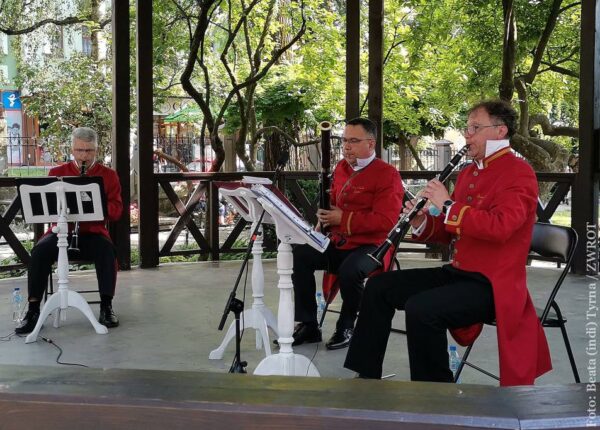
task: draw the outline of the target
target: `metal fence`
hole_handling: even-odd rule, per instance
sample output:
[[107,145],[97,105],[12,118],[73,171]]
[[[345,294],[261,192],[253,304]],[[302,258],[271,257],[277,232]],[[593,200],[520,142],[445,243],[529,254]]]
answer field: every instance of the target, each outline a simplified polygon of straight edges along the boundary
[[[202,143],[202,138],[195,136],[175,137],[154,136],[154,148],[179,160],[188,167],[189,171],[208,171],[210,164],[214,158],[214,152],[211,147],[210,138],[206,137]],[[293,171],[318,171],[320,167],[320,143],[316,143],[308,145],[291,147],[289,162],[285,169]],[[410,151],[406,150],[401,153],[399,146],[393,145],[385,150],[382,158],[399,170],[420,170],[419,166]],[[443,158],[439,148],[426,148],[417,152],[422,165],[428,170],[440,170],[440,162]],[[341,136],[331,136],[331,162],[332,166],[344,157]],[[155,172],[164,173],[174,173],[181,170],[172,163],[156,158],[155,163]],[[258,142],[256,166],[257,170],[261,170],[264,162],[264,142]],[[244,167],[240,160],[236,158],[237,171],[245,171]],[[234,139],[225,136],[223,140],[226,144]],[[452,148],[449,153],[450,158],[458,151]]]
[[58,150],[54,147],[50,145],[48,140],[34,137],[12,136],[5,137],[0,137],[0,174],[4,176],[21,176],[44,175],[52,167],[60,163],[69,159],[70,149],[69,145],[62,145]]
[[[70,144],[51,145],[49,140],[44,138],[0,136],[0,174],[6,176],[23,176],[42,175],[54,166],[70,159]],[[176,137],[154,136],[154,148],[180,161],[191,171],[201,172],[208,171],[215,155],[208,137],[190,136]],[[310,145],[290,147],[290,158],[286,169],[294,171],[318,171],[320,167],[320,143],[315,143]],[[410,151],[401,149],[395,144],[385,149],[382,158],[399,170],[417,171],[421,169]],[[444,160],[457,152],[453,148],[444,156],[439,148],[432,147],[417,151],[421,163],[428,171],[441,169],[445,164]],[[158,173],[175,173],[180,171],[179,167],[167,160],[155,156],[154,160],[155,166],[154,171]],[[331,162],[333,167],[343,156],[341,136],[331,136]],[[256,170],[262,170],[264,159],[264,142],[259,142],[257,150]],[[236,171],[246,170],[241,161],[236,157]],[[223,140],[228,143],[234,139],[227,137]]]

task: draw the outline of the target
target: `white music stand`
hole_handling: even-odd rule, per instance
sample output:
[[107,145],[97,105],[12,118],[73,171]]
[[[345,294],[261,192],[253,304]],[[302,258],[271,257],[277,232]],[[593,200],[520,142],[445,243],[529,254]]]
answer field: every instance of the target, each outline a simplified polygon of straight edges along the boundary
[[[49,315],[56,309],[64,322],[66,319],[66,309],[70,307],[78,308],[89,320],[98,334],[108,334],[108,329],[97,321],[88,303],[79,293],[69,290],[68,286],[69,282],[68,278],[69,268],[67,250],[68,222],[75,222],[98,221],[104,219],[101,188],[99,184],[94,182],[83,185],[78,185],[57,180],[47,185],[36,185],[20,184],[19,188],[24,218],[27,223],[57,223],[53,230],[58,236],[58,258],[57,262],[58,282],[59,287],[57,292],[50,297],[42,308],[38,321],[34,329],[26,338],[25,343],[35,342],[42,326]],[[75,206],[70,211],[67,202],[67,193]],[[55,318],[55,324],[57,328],[59,318]],[[81,178],[87,181],[95,178]],[[76,181],[76,177],[69,180]]]
[[[253,301],[252,308],[244,310],[240,319],[240,330],[247,328],[252,328],[256,330],[256,349],[259,350],[264,346],[266,356],[271,356],[271,350],[268,329],[269,327],[278,337],[277,323],[273,313],[264,303],[264,275],[262,263],[263,243],[262,235],[263,231],[262,226],[258,226],[258,234],[252,246],[252,291]],[[263,209],[250,189],[236,184],[237,188],[229,189],[221,187],[220,192],[229,203],[233,205],[241,216],[251,224],[250,232],[254,232]],[[222,359],[226,347],[235,336],[235,320],[230,325],[220,346],[210,352],[209,359]],[[261,223],[274,224],[270,215],[265,214]]]
[[271,191],[261,185],[253,185],[252,190],[263,207],[271,216],[275,222],[277,235],[280,241],[278,248],[277,263],[279,278],[278,286],[280,294],[278,314],[279,344],[279,353],[273,354],[263,359],[255,369],[254,374],[261,375],[310,376],[317,377],[321,376],[316,367],[306,356],[294,353],[292,348],[294,323],[293,286],[291,276],[293,272],[293,261],[291,244],[308,244],[323,253],[329,244],[329,239],[320,233],[313,230],[311,226],[295,213]]

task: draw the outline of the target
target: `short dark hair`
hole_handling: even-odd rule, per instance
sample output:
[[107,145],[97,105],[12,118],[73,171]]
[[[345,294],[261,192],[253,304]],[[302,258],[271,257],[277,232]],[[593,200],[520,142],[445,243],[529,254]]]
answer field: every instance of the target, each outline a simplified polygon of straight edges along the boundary
[[468,116],[475,111],[481,109],[485,110],[489,116],[502,123],[508,128],[507,136],[508,138],[512,137],[515,133],[517,129],[517,122],[518,114],[509,102],[498,99],[483,101],[473,106],[468,112]]
[[361,117],[357,117],[352,119],[348,121],[346,125],[353,125],[351,126],[360,125],[364,129],[366,133],[370,135],[375,139],[377,138],[377,128],[376,124],[372,121],[366,118]]

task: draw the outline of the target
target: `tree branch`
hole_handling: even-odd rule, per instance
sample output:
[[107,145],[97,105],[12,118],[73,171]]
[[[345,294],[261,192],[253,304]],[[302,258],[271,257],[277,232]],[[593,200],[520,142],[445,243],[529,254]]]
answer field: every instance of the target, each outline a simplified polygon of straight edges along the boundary
[[203,96],[194,86],[191,82],[191,76],[200,51],[200,46],[204,39],[209,22],[208,15],[210,7],[218,1],[206,1],[201,9],[197,25],[190,43],[190,54],[184,70],[180,78],[183,89],[196,101],[202,111],[207,122],[208,127],[213,133],[215,127],[214,118],[210,109]]
[[535,49],[535,51],[530,69],[524,79],[528,84],[532,84],[537,74],[547,45],[551,35],[555,28],[560,11],[560,7],[562,3],[562,0],[553,0],[553,2],[550,13],[547,19],[545,27]]
[[296,34],[290,41],[290,42],[274,52],[271,58],[259,73],[257,73],[252,77],[237,85],[230,93],[227,97],[217,117],[218,118],[222,118],[229,103],[234,94],[242,89],[247,87],[263,78],[274,64],[278,61],[281,56],[302,37],[306,30],[306,18],[303,9],[303,2],[301,6],[302,12],[302,22],[301,27]]
[[571,4],[570,4],[566,6],[561,9],[560,8],[559,14],[562,13],[567,10],[573,7],[581,5],[581,2],[576,2]]
[[564,75],[579,79],[579,73],[559,66],[555,64],[551,64],[547,62],[543,61],[540,63],[549,67],[546,68],[538,71],[538,74],[545,73],[543,72],[551,71]]
[[14,29],[0,25],[0,32],[9,35],[21,35],[30,33],[34,31],[39,28],[49,24],[53,24],[59,26],[64,26],[81,23],[87,22],[92,20],[92,15],[88,15],[84,17],[69,17],[62,19],[45,19],[38,22],[28,27],[20,29]]
[[556,126],[556,127],[551,124],[548,117],[543,114],[537,114],[531,116],[529,122],[529,129],[533,129],[536,125],[540,125],[542,129],[544,135],[549,136],[566,136],[575,138],[579,138],[579,129],[575,127]]

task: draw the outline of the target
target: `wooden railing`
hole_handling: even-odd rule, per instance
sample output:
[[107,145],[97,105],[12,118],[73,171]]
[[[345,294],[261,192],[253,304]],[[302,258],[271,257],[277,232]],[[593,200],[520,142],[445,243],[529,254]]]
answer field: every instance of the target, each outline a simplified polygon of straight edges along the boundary
[[[218,220],[219,201],[218,196],[218,182],[241,180],[247,173],[171,173],[155,174],[155,179],[167,196],[178,216],[164,244],[157,250],[140,250],[140,252],[155,252],[160,256],[191,255],[200,255],[213,260],[219,260],[221,254],[236,253],[244,250],[234,246],[247,223],[241,218],[232,230],[227,230],[224,242],[220,244]],[[0,189],[9,190],[6,194],[11,196],[0,219],[0,233],[4,244],[10,247],[20,262],[12,264],[0,266],[0,272],[25,267],[31,256],[15,233],[15,220],[20,217],[20,201],[16,190],[17,178],[0,178]],[[316,204],[307,197],[301,185],[301,181],[318,181],[318,174],[314,172],[283,172],[277,187],[285,190],[292,201],[311,223],[315,222]],[[537,173],[539,183],[557,183],[545,208],[539,203],[537,213],[540,221],[548,222],[571,188],[575,174],[559,173]],[[173,249],[177,239],[186,227],[198,247],[194,249],[179,250]],[[193,218],[194,209],[205,194],[206,196],[206,216],[204,229]],[[404,180],[433,178],[438,172],[424,171],[404,171],[400,173]],[[185,204],[174,191],[173,183],[186,182],[190,185],[191,193]],[[434,247],[415,247],[408,243],[404,243],[399,250],[406,252],[442,252],[442,257],[448,257],[445,253]],[[266,238],[265,247],[267,251],[275,251],[276,241]],[[273,176],[273,172],[253,172],[252,175],[269,178]],[[39,237],[41,226],[34,228],[35,237]]]
[[[240,180],[249,173],[239,173],[199,173],[155,174],[157,180],[178,213],[179,217],[167,240],[159,251],[159,256],[201,254],[213,260],[219,260],[221,254],[241,252],[242,249],[232,247],[247,223],[241,218],[220,245],[218,221],[219,202],[218,197],[219,182]],[[301,185],[301,181],[318,181],[318,172],[283,172],[277,187],[285,190],[290,199],[305,216],[308,221],[314,224],[316,220],[316,203],[308,198]],[[537,173],[539,183],[556,183],[548,203],[544,206],[538,202],[537,216],[539,221],[548,222],[561,202],[569,192],[574,179],[574,174],[562,173]],[[206,221],[207,227],[203,233],[193,220],[193,209],[198,203],[205,191],[207,196]],[[173,249],[174,244],[185,226],[199,245],[197,249],[180,251]],[[176,194],[173,188],[173,182],[191,181],[197,184],[187,204],[183,203]],[[403,180],[418,179],[429,180],[439,172],[427,171],[402,171],[401,175]],[[442,252],[442,258],[447,259],[447,253],[434,247],[414,247],[409,242],[401,246],[400,251],[411,252]],[[251,175],[272,178],[273,172],[253,172]],[[267,251],[275,251],[275,242],[266,241],[265,246]],[[450,178],[451,182],[456,178],[455,174]]]

